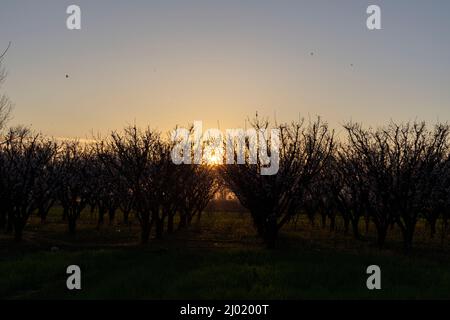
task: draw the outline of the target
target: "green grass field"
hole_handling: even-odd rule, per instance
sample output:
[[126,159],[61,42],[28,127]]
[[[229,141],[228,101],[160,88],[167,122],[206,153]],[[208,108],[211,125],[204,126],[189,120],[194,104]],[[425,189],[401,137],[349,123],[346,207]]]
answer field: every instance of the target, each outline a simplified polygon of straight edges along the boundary
[[[34,222],[27,228],[26,239],[23,244],[13,244],[10,239],[2,235],[0,257],[0,299],[42,299],[46,298],[77,299],[314,299],[374,299],[378,298],[397,299],[450,299],[450,261],[447,250],[425,251],[419,248],[413,254],[404,255],[394,247],[382,251],[367,243],[361,244],[338,232],[330,237],[330,232],[319,227],[311,228],[302,225],[288,229],[283,234],[283,244],[279,249],[270,251],[264,248],[254,233],[249,218],[246,214],[228,213],[212,213],[204,216],[199,225],[194,225],[187,231],[179,232],[160,241],[153,240],[146,246],[137,245],[138,227],[105,226],[99,231],[87,221],[81,221],[77,238],[67,236],[61,223],[50,223],[43,225]],[[72,264],[80,265],[82,272],[82,291],[70,291],[66,289],[66,267]],[[366,267],[372,264],[380,265],[382,272],[382,290],[369,291],[366,287]]]

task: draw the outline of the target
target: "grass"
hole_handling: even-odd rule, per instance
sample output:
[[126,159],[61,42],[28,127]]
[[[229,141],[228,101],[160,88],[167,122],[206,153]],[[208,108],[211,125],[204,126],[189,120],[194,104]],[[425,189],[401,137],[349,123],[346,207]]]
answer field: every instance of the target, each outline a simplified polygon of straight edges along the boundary
[[[23,245],[14,245],[5,238],[0,243],[0,299],[44,299],[48,298],[67,299],[317,299],[450,299],[450,261],[446,253],[425,255],[420,251],[407,256],[390,249],[381,251],[367,244],[361,244],[341,235],[325,243],[318,240],[330,238],[330,233],[319,228],[311,235],[301,226],[285,231],[286,245],[278,250],[265,250],[255,235],[247,215],[235,214],[205,214],[200,225],[160,241],[152,241],[148,246],[141,246],[134,243],[138,236],[138,227],[125,229],[119,226],[103,226],[99,233],[93,225],[80,223],[79,236],[75,239],[65,236],[64,225],[52,224],[47,225],[31,224],[27,231],[28,239]],[[80,265],[82,272],[82,291],[70,291],[66,289],[66,267],[72,264]],[[366,267],[372,264],[380,265],[382,274],[382,290],[369,291],[366,287]],[[54,251],[49,249],[57,242],[60,250]],[[114,245],[107,245],[113,237],[118,239]],[[43,233],[44,239],[36,238]],[[120,236],[116,236],[120,227]]]
[[[216,250],[202,249],[174,250],[135,248],[131,249],[86,250],[71,252],[40,252],[17,256],[12,259],[0,262],[0,298],[123,299],[337,299],[385,298],[406,299],[442,299],[450,297],[450,269],[448,265],[434,262],[412,260],[407,257],[365,256],[343,253],[292,249],[275,252],[259,249],[246,250],[236,249]],[[68,291],[65,286],[66,277],[65,270],[70,263],[80,265],[82,272],[82,291]],[[382,291],[367,291],[365,268],[372,263],[380,265],[382,272]]]

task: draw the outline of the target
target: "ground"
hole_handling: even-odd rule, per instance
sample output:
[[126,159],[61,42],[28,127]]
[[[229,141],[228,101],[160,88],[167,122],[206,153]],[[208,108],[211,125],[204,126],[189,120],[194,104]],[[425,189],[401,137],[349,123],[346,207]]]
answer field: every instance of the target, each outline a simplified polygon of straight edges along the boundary
[[[79,224],[77,236],[71,237],[65,231],[66,226],[60,221],[59,213],[56,209],[45,225],[34,218],[26,229],[24,244],[13,244],[10,235],[1,235],[0,240],[0,298],[17,299],[29,298],[34,299],[50,298],[79,299],[119,298],[132,299],[330,299],[391,298],[400,299],[419,298],[450,299],[450,261],[447,245],[436,239],[417,246],[411,254],[402,253],[399,236],[393,231],[387,248],[380,250],[370,242],[357,242],[349,235],[324,229],[317,225],[312,228],[306,219],[285,228],[282,233],[279,248],[272,250],[265,249],[256,236],[248,213],[211,212],[204,215],[199,223],[195,222],[191,228],[166,237],[162,240],[153,240],[146,246],[137,244],[139,232],[138,226],[104,225],[98,231],[87,211]],[[66,267],[72,264],[80,265],[82,272],[82,291],[70,291],[66,289]],[[369,291],[366,287],[366,267],[373,264],[380,265],[382,273],[382,290]],[[424,225],[419,227],[418,242],[428,238]]]

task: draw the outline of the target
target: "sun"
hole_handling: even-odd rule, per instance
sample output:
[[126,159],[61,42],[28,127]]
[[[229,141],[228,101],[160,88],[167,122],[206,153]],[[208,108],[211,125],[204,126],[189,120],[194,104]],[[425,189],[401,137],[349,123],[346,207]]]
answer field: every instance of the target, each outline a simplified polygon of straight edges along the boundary
[[221,154],[217,152],[213,152],[215,153],[210,153],[206,158],[206,160],[207,164],[212,165],[219,165],[223,163],[223,158]]

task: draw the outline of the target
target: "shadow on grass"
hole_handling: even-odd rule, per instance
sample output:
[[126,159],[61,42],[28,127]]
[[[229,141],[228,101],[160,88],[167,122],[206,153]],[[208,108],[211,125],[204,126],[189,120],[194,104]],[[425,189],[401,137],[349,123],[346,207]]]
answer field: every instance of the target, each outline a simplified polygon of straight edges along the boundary
[[[172,249],[137,247],[125,249],[78,251],[68,252],[45,252],[33,253],[0,262],[0,298],[39,299],[45,298],[68,299],[317,299],[363,299],[367,298],[406,299],[430,298],[439,299],[450,298],[450,270],[449,265],[402,256],[362,255],[309,249],[291,249],[275,251],[260,249],[243,250],[239,249]],[[82,272],[82,291],[66,290],[66,267],[72,264],[80,265]],[[372,264],[380,265],[382,272],[382,290],[370,291],[366,289],[366,267]]]

